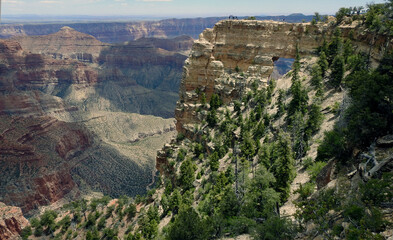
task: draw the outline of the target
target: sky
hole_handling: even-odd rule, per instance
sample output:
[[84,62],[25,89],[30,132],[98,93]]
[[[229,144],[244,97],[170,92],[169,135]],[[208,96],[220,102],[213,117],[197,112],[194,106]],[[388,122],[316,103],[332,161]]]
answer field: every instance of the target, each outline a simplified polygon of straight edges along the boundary
[[188,17],[225,16],[229,15],[244,16],[275,15],[296,13],[311,14],[318,12],[322,14],[334,14],[340,7],[359,6],[364,6],[368,3],[382,3],[386,1],[382,0],[376,0],[372,1],[360,0],[2,0],[2,15],[9,15],[30,14],[41,15],[79,15],[102,16],[145,16],[168,17]]

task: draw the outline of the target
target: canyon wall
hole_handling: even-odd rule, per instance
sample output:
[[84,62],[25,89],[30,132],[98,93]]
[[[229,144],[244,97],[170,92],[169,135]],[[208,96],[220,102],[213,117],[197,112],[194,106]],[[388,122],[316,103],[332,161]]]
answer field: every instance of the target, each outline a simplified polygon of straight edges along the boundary
[[[69,27],[63,27],[59,32],[44,36],[31,36],[19,37],[12,39],[21,45],[23,49],[30,52],[28,61],[33,61],[39,64],[38,58],[45,56],[52,59],[58,59],[66,61],[51,61],[57,64],[67,63],[72,66],[59,66],[54,76],[43,76],[42,71],[38,72],[32,68],[34,72],[23,70],[18,73],[19,78],[25,82],[39,82],[42,78],[48,84],[58,78],[62,79],[61,84],[57,83],[55,88],[40,88],[40,90],[59,97],[75,106],[93,111],[121,111],[166,117],[173,117],[173,109],[177,101],[183,63],[193,43],[193,38],[186,36],[181,36],[171,39],[143,38],[123,44],[106,44],[97,40],[93,36],[81,33]],[[83,75],[87,76],[77,81],[87,78],[90,82],[93,78],[96,83],[86,86],[69,88],[70,84],[69,78],[76,78]],[[81,97],[86,100],[81,102]],[[76,60],[80,63],[71,60]]]
[[[0,169],[3,174],[0,180],[0,200],[7,204],[21,207],[24,213],[29,215],[40,206],[51,204],[63,199],[74,199],[93,190],[114,196],[143,194],[154,179],[155,151],[173,137],[175,128],[173,118],[165,119],[153,116],[143,116],[135,113],[145,112],[150,114],[172,116],[177,96],[174,88],[168,93],[163,90],[177,85],[171,80],[181,74],[181,63],[186,59],[184,55],[152,46],[153,40],[148,40],[149,57],[143,54],[147,45],[133,43],[129,52],[122,52],[123,45],[113,46],[111,51],[104,53],[105,44],[100,45],[96,40],[65,27],[57,34],[60,39],[48,41],[48,52],[39,55],[38,49],[44,45],[25,51],[17,41],[0,39]],[[165,69],[172,69],[172,75],[165,78],[156,77],[150,84],[138,84],[134,75],[126,76],[130,72],[136,72],[147,67],[155,68],[160,77]],[[65,54],[77,51],[96,53],[96,63],[82,59],[60,58],[52,55],[52,51],[57,51],[56,47]],[[161,47],[183,51],[187,48],[186,42],[193,39],[183,37],[177,42],[160,42]],[[64,47],[61,40],[64,33],[67,40],[69,31],[73,32],[73,38]],[[98,66],[98,58],[110,55],[113,61],[103,61]],[[96,42],[101,50],[91,48],[91,42]],[[142,59],[137,65],[133,59]],[[117,66],[120,58],[123,66]]]
[[[332,37],[335,26],[334,22],[326,24],[294,23],[267,21],[243,20],[222,20],[211,29],[204,30],[194,44],[189,57],[185,63],[180,89],[180,99],[177,104],[175,114],[177,122],[177,131],[187,133],[187,129],[192,129],[193,125],[201,122],[203,112],[196,111],[201,103],[203,92],[208,102],[213,93],[219,94],[223,102],[228,102],[240,95],[238,91],[243,91],[249,87],[252,82],[258,81],[262,84],[267,84],[274,67],[274,61],[280,58],[294,58],[298,47],[301,56],[316,55],[317,47],[322,44],[324,38],[328,40]],[[374,39],[372,33],[360,28],[356,24],[351,25],[340,25],[344,39],[352,36],[354,45],[358,51],[370,52],[372,61],[376,62],[381,59],[385,50],[386,40],[385,36],[378,36]],[[379,44],[370,45],[371,40]]]

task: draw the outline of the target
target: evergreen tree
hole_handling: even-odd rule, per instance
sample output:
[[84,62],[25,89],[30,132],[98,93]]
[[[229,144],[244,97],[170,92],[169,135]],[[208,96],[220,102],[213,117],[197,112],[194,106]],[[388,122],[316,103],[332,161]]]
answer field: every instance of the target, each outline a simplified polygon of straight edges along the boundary
[[333,61],[336,56],[341,55],[343,46],[343,41],[341,37],[342,33],[340,29],[341,28],[336,28],[334,32],[334,35],[332,41],[329,43],[327,53],[326,51],[327,57],[327,59],[330,65],[331,65]]
[[240,203],[233,188],[230,185],[223,190],[224,194],[220,203],[219,204],[219,208],[223,217],[227,218],[237,216],[240,210]]
[[222,102],[220,98],[217,94],[212,94],[210,101],[210,109],[213,110],[218,109],[222,104]]
[[241,150],[243,155],[248,159],[250,159],[254,156],[255,152],[255,145],[254,141],[251,137],[250,133],[247,130],[242,137],[243,139],[241,146]]
[[345,69],[345,65],[343,56],[339,55],[337,55],[334,59],[331,68],[332,68],[331,79],[331,83],[333,87],[338,88],[340,85],[344,77]]
[[348,62],[349,55],[350,57],[354,52],[353,46],[352,45],[351,40],[347,39],[348,40],[345,40],[343,47],[343,55],[345,64],[349,63]]
[[174,214],[177,214],[180,207],[181,207],[182,203],[182,196],[179,190],[176,188],[173,192],[170,199],[170,205],[169,209],[171,209]]
[[187,207],[181,209],[174,222],[170,225],[166,239],[171,240],[202,240],[207,239],[207,234],[205,225],[201,219],[196,211],[191,207]]
[[219,167],[219,155],[217,151],[216,151],[212,154],[211,154],[209,158],[210,158],[210,162],[209,162],[211,170],[213,171],[217,171]]
[[195,173],[196,167],[194,163],[189,159],[187,159],[181,164],[180,169],[180,173],[179,182],[183,189],[185,191],[193,187],[193,183],[195,179]]
[[268,172],[264,166],[260,166],[257,170],[254,178],[247,184],[244,199],[244,204],[242,208],[242,212],[246,217],[251,218],[262,218],[267,216],[273,213],[277,203],[280,202],[280,194],[275,191],[271,186],[277,183],[272,173]]
[[264,121],[260,121],[257,126],[254,132],[254,140],[257,141],[258,141],[264,136],[265,132],[265,126],[263,122]]
[[212,128],[215,127],[218,121],[217,114],[215,109],[211,110],[210,110],[207,116],[206,120],[208,124],[208,126]]
[[279,90],[279,95],[277,101],[277,116],[279,117],[283,115],[285,111],[285,102],[284,104],[285,98],[285,91],[282,89]]
[[289,196],[290,184],[295,176],[293,153],[290,146],[290,138],[282,132],[279,133],[277,142],[274,149],[277,161],[278,159],[277,165],[275,168],[274,175],[276,182],[274,185],[276,191],[280,193],[281,202],[285,202]]
[[327,57],[325,51],[321,51],[320,56],[317,63],[318,63],[319,66],[321,70],[321,73],[322,77],[325,77],[327,71],[329,66],[329,61],[328,63]]
[[315,103],[311,104],[309,113],[307,114],[309,115],[306,126],[306,135],[308,140],[310,138],[312,134],[314,134],[319,130],[322,123],[323,123],[323,119],[324,117],[321,111],[321,106],[317,102],[313,102]]
[[306,152],[308,146],[307,142],[306,131],[306,125],[304,121],[304,116],[302,112],[298,111],[296,111],[292,118],[290,126],[292,134],[292,148],[295,154],[295,159],[297,160],[303,157]]
[[296,80],[292,85],[291,89],[292,99],[289,104],[287,113],[288,115],[287,117],[290,124],[291,118],[297,110],[305,114],[307,110],[308,102],[308,94],[306,89],[304,88],[299,80]]
[[316,95],[318,98],[322,97],[324,93],[324,89],[322,73],[321,69],[319,65],[315,65],[312,67],[311,76],[312,76],[311,81],[311,85],[315,87],[316,91]]

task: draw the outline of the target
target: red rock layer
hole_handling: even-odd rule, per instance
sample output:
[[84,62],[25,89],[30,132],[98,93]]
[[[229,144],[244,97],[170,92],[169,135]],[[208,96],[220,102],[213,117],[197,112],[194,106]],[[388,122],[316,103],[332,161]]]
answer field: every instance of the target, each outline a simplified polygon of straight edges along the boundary
[[2,173],[2,179],[0,186],[2,193],[0,197],[5,203],[20,206],[25,213],[40,206],[56,202],[61,199],[73,190],[76,190],[76,185],[71,176],[71,169],[80,159],[74,157],[82,152],[86,149],[91,146],[90,138],[86,130],[81,129],[78,125],[62,122],[48,116],[44,117],[25,118],[23,117],[10,117],[3,115],[0,120],[2,122],[0,140],[0,170]]
[[1,202],[0,203],[0,238],[1,240],[12,239],[19,239],[22,229],[30,225],[28,221],[23,215],[21,209],[17,207],[12,207],[8,206]]

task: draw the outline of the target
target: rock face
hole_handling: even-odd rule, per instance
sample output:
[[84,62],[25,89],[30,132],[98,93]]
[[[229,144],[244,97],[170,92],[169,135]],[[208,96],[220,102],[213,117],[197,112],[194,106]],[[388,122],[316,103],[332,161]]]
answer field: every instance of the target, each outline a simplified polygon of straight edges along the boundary
[[18,37],[12,39],[20,43],[23,49],[29,49],[30,52],[48,55],[55,59],[75,59],[84,62],[92,63],[97,61],[98,56],[104,47],[110,45],[101,42],[92,36],[84,33],[79,32],[69,27],[65,26],[60,29],[60,31],[49,35],[40,36]]
[[28,221],[23,215],[21,209],[16,207],[12,207],[8,206],[3,203],[0,202],[0,239],[19,239],[19,233],[20,235],[22,229],[30,225]]
[[[6,64],[3,68],[4,72],[8,69],[19,70],[11,72],[16,75],[13,85],[23,90],[27,87],[36,89],[62,98],[81,108],[86,108],[97,111],[121,111],[169,117],[173,117],[173,109],[178,98],[177,94],[181,78],[182,66],[191,47],[193,42],[192,37],[182,36],[171,39],[144,38],[124,44],[112,45],[102,43],[90,35],[78,32],[68,27],[63,27],[59,32],[45,36],[32,36],[15,38],[29,54],[23,52],[19,45],[13,51],[19,51],[20,57],[13,66],[7,63],[11,60],[4,57]],[[85,95],[85,102],[82,106],[80,99],[75,99],[75,95]],[[17,44],[13,41],[3,41],[9,43]],[[69,86],[77,87],[70,91]],[[4,56],[15,56],[9,54]],[[25,66],[26,61],[29,65]]]
[[[186,134],[188,126],[201,122],[200,117],[196,110],[201,100],[202,93],[204,93],[208,102],[213,93],[219,94],[225,103],[240,95],[235,91],[241,91],[249,86],[255,80],[267,83],[269,77],[273,71],[274,61],[280,58],[294,58],[297,46],[301,56],[314,55],[318,46],[322,43],[324,37],[328,39],[332,36],[333,24],[322,24],[312,25],[308,23],[289,23],[269,21],[241,20],[223,20],[216,24],[213,29],[206,29],[192,47],[191,53],[185,64],[180,90],[180,99],[177,104],[175,114],[177,122],[177,130]],[[367,49],[372,35],[351,25],[349,26],[340,26],[344,37],[349,37],[351,30],[354,30],[357,41],[353,43],[361,50]],[[381,59],[384,49],[375,47],[370,51],[374,60]],[[383,47],[385,38],[380,37],[372,41],[379,41]],[[228,79],[237,79],[232,82]]]
[[[168,101],[163,94],[159,94],[165,87],[156,86],[157,89],[144,87],[134,79],[126,77],[134,63],[121,67],[103,61],[101,68],[87,62],[70,59],[54,59],[49,56],[36,53],[28,53],[22,49],[19,43],[9,40],[0,40],[0,170],[2,174],[0,181],[0,200],[9,205],[19,206],[25,214],[30,215],[33,210],[41,206],[50,204],[64,198],[74,198],[91,190],[101,191],[114,197],[124,194],[130,195],[143,194],[153,180],[155,153],[162,144],[173,137],[175,128],[173,119],[163,119],[159,117],[138,115],[131,112],[144,112],[156,113],[160,110],[164,116],[170,107],[172,113],[176,98],[176,93],[168,94],[173,97],[171,106],[164,106]],[[184,55],[178,54],[159,48],[151,47],[152,57],[162,56],[162,61],[152,63],[149,67],[162,66],[158,73],[168,68],[164,63],[174,61],[173,74],[181,72],[180,62],[177,58],[185,59]],[[175,44],[166,43],[168,48],[185,49],[187,40],[182,38]],[[111,55],[114,59],[127,54],[120,51]],[[111,68],[112,75],[102,73]],[[150,58],[140,56],[147,63]],[[143,67],[137,64],[135,71]],[[169,76],[166,85],[171,86]],[[73,31],[68,28],[61,31]]]
[[96,83],[98,79],[96,72],[93,69],[86,65],[77,61],[70,60],[60,61],[35,53],[25,53],[17,42],[8,40],[0,40],[0,67],[1,71],[0,82],[0,90],[5,91],[9,91],[15,89],[19,89],[23,90],[28,89],[53,89],[53,86],[65,83],[70,84],[90,85]]

